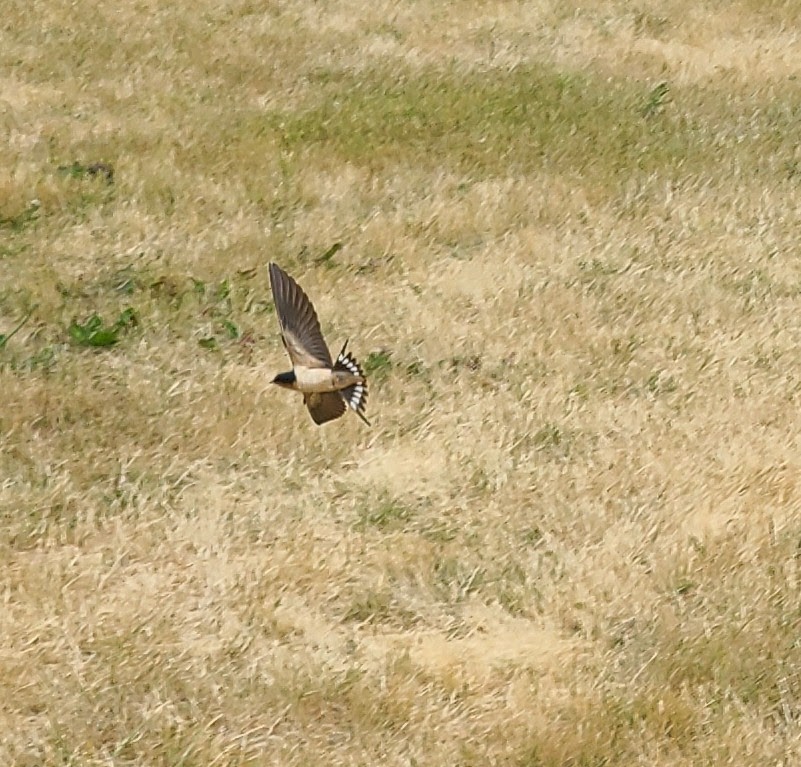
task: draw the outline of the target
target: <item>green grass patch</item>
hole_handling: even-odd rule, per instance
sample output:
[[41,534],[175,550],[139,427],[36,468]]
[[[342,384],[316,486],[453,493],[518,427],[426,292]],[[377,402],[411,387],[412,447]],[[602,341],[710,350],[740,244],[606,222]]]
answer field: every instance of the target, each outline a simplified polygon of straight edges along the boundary
[[[730,124],[733,114],[725,98],[696,88],[678,89],[666,81],[656,85],[561,71],[547,66],[530,64],[508,72],[462,72],[456,68],[401,75],[379,71],[361,74],[319,72],[318,102],[306,110],[273,113],[268,120],[287,150],[311,150],[335,154],[340,160],[376,168],[401,164],[444,165],[472,177],[526,173],[538,170],[579,175],[599,183],[617,182],[638,173],[679,177],[725,160],[723,150],[737,139],[732,133],[714,126]],[[784,109],[756,117],[756,122],[777,121],[789,128],[786,103]],[[758,158],[758,144],[768,140],[764,136],[753,146],[755,163]]]
[[99,315],[93,314],[84,322],[73,321],[68,330],[71,340],[79,346],[96,347],[106,347],[114,345],[120,340],[120,336],[123,331],[138,324],[137,313],[131,308],[127,308],[121,312],[116,320],[111,324],[106,324]]

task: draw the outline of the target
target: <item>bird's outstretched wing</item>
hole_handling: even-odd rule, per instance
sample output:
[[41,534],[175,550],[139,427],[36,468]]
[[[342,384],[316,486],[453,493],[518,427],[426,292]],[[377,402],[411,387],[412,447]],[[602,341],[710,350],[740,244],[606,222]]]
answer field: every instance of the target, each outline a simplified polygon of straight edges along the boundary
[[293,279],[273,262],[269,266],[270,280],[275,304],[284,343],[293,365],[313,368],[332,367],[331,355],[323,337],[315,310],[307,295]]
[[309,410],[311,416],[315,423],[319,425],[338,418],[344,414],[346,410],[346,404],[339,392],[327,392],[325,393],[313,393],[304,395],[304,402]]

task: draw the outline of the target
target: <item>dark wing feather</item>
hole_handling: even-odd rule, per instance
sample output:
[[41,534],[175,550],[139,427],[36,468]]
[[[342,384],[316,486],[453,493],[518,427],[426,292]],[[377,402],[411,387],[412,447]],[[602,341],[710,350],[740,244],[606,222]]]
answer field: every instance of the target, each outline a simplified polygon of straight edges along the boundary
[[309,410],[311,416],[315,423],[319,425],[340,417],[346,412],[346,405],[344,400],[338,392],[327,392],[325,393],[313,393],[304,395],[304,402]]
[[316,313],[310,300],[294,279],[272,262],[269,267],[270,278],[274,300],[284,342],[293,365],[313,368],[332,367],[332,362],[330,352],[324,340]]

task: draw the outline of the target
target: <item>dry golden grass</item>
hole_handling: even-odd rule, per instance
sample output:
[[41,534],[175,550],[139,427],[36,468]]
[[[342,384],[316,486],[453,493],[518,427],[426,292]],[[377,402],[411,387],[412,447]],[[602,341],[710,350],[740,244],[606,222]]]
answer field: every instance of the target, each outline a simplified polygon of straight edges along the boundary
[[[801,323],[799,95],[801,5],[787,2],[453,2],[95,3],[9,1],[4,6],[0,48],[0,386],[6,398],[0,415],[0,762],[5,765],[624,765],[788,765],[801,763],[801,487]],[[286,365],[269,294],[267,261],[284,265],[312,295],[332,347],[346,338],[371,371],[370,431],[352,416],[318,430],[294,397],[267,384]],[[86,345],[94,315],[118,343],[97,349]],[[98,160],[114,165],[114,183],[84,170]]]

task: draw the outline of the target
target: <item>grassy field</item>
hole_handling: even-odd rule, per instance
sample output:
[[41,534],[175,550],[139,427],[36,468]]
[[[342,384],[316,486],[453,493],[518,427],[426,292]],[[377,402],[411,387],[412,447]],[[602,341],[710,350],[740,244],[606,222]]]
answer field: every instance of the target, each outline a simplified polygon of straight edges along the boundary
[[[6,1],[0,29],[0,431],[0,764],[21,766],[422,765],[479,767],[795,765],[801,763],[801,154],[801,4],[786,2],[345,2]],[[287,365],[268,288],[267,263],[273,259],[298,279],[315,303],[331,348],[347,339],[370,374],[369,429],[352,415],[318,429],[296,396],[268,384]]]

